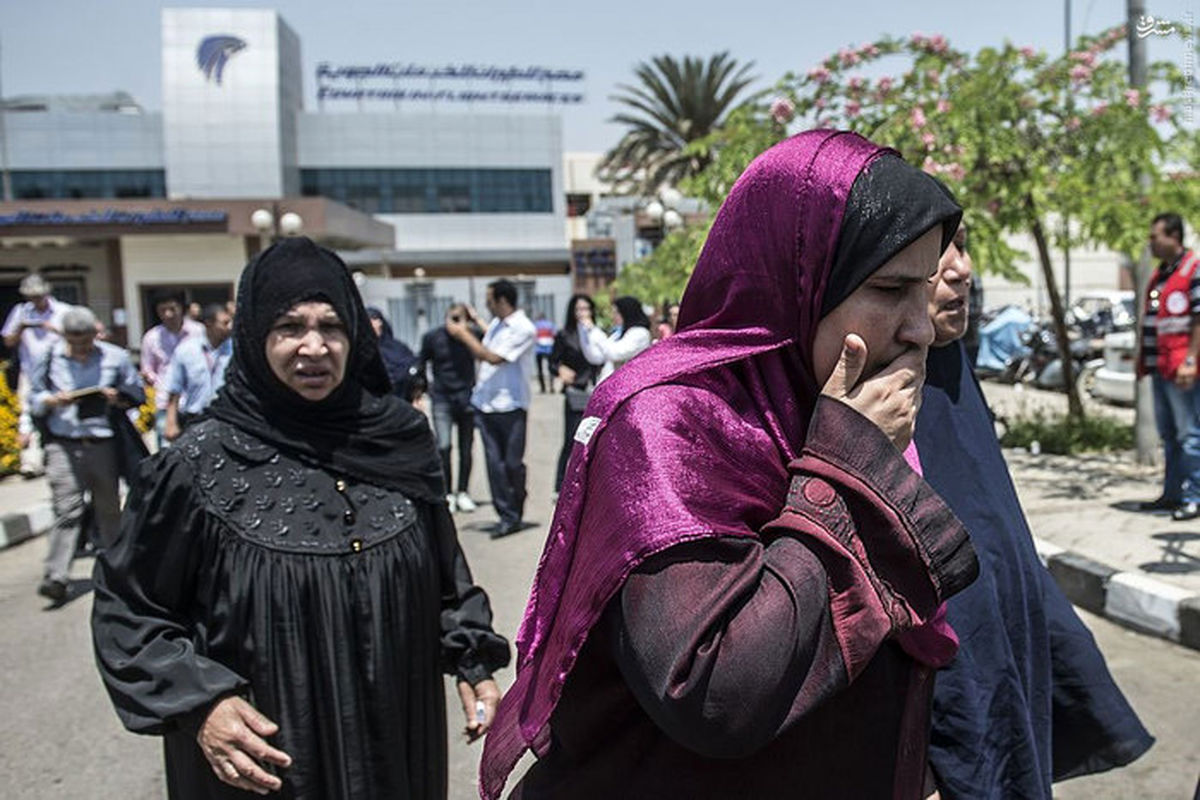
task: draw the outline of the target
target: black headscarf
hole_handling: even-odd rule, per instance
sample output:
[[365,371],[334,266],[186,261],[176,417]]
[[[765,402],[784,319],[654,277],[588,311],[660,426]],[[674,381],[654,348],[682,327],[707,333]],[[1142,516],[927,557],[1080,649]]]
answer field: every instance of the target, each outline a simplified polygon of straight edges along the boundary
[[950,244],[961,220],[962,211],[947,188],[942,183],[893,154],[885,154],[876,159],[856,179],[851,189],[842,222],[832,268],[823,298],[822,317],[838,306],[870,275],[936,225],[942,225],[941,253]]
[[635,327],[643,327],[649,330],[650,322],[639,301],[631,296],[624,296],[614,299],[613,304],[621,315],[623,321],[621,339],[626,332]]
[[369,320],[379,320],[382,326],[381,334],[377,339],[377,345],[387,374],[393,386],[394,394],[407,400],[410,396],[410,385],[413,377],[410,371],[413,367],[417,359],[415,354],[407,345],[396,338],[390,324],[381,309],[367,306],[366,310]]
[[[303,237],[282,239],[254,258],[242,273],[237,294],[239,309],[234,325],[234,352],[223,387],[210,409],[210,414],[315,466],[403,492],[411,498],[437,502],[444,494],[441,468],[426,417],[394,396],[363,303],[343,261],[334,253]],[[308,401],[282,383],[273,373],[266,358],[266,339],[275,320],[294,305],[309,301],[329,302],[346,328],[350,343],[344,381],[323,401]]]

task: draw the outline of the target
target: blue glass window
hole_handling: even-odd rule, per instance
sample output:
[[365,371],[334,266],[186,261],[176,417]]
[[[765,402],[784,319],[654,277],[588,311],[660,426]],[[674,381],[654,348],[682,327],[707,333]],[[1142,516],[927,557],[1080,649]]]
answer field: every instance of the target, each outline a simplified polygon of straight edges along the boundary
[[162,197],[166,197],[165,174],[164,170],[13,170],[11,174],[13,196],[18,199],[40,199]]
[[551,213],[553,209],[550,169],[352,169],[314,168],[301,170],[302,193],[307,196],[324,196],[372,213]]

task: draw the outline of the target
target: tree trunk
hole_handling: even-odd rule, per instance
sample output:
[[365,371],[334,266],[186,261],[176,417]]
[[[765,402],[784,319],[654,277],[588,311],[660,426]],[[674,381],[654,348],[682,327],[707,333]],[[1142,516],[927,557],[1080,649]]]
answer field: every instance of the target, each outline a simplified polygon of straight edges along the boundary
[[1080,421],[1084,416],[1084,410],[1075,380],[1073,361],[1071,357],[1070,343],[1065,320],[1065,311],[1052,268],[1048,243],[1033,196],[1026,194],[1025,201],[1031,231],[1036,244],[1044,278],[1051,305],[1051,312],[1061,361],[1064,386],[1067,394],[1069,416]]

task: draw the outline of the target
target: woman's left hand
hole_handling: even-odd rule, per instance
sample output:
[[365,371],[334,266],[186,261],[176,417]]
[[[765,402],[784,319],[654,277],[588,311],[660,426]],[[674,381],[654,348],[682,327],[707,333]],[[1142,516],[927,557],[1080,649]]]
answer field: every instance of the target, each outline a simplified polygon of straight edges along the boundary
[[500,689],[494,680],[489,679],[478,682],[473,688],[468,682],[461,680],[457,683],[466,721],[465,733],[469,742],[477,740],[485,734],[492,724],[501,695]]

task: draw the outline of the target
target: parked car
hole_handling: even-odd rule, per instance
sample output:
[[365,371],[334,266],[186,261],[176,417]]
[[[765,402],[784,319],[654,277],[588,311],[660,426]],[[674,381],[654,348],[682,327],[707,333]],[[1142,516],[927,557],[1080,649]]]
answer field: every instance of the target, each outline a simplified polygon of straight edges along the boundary
[[1106,334],[1104,338],[1103,363],[1092,371],[1089,380],[1085,380],[1087,372],[1081,377],[1081,385],[1094,397],[1122,405],[1131,405],[1135,404],[1136,388],[1135,361],[1136,355],[1136,339],[1134,331],[1129,330]]

